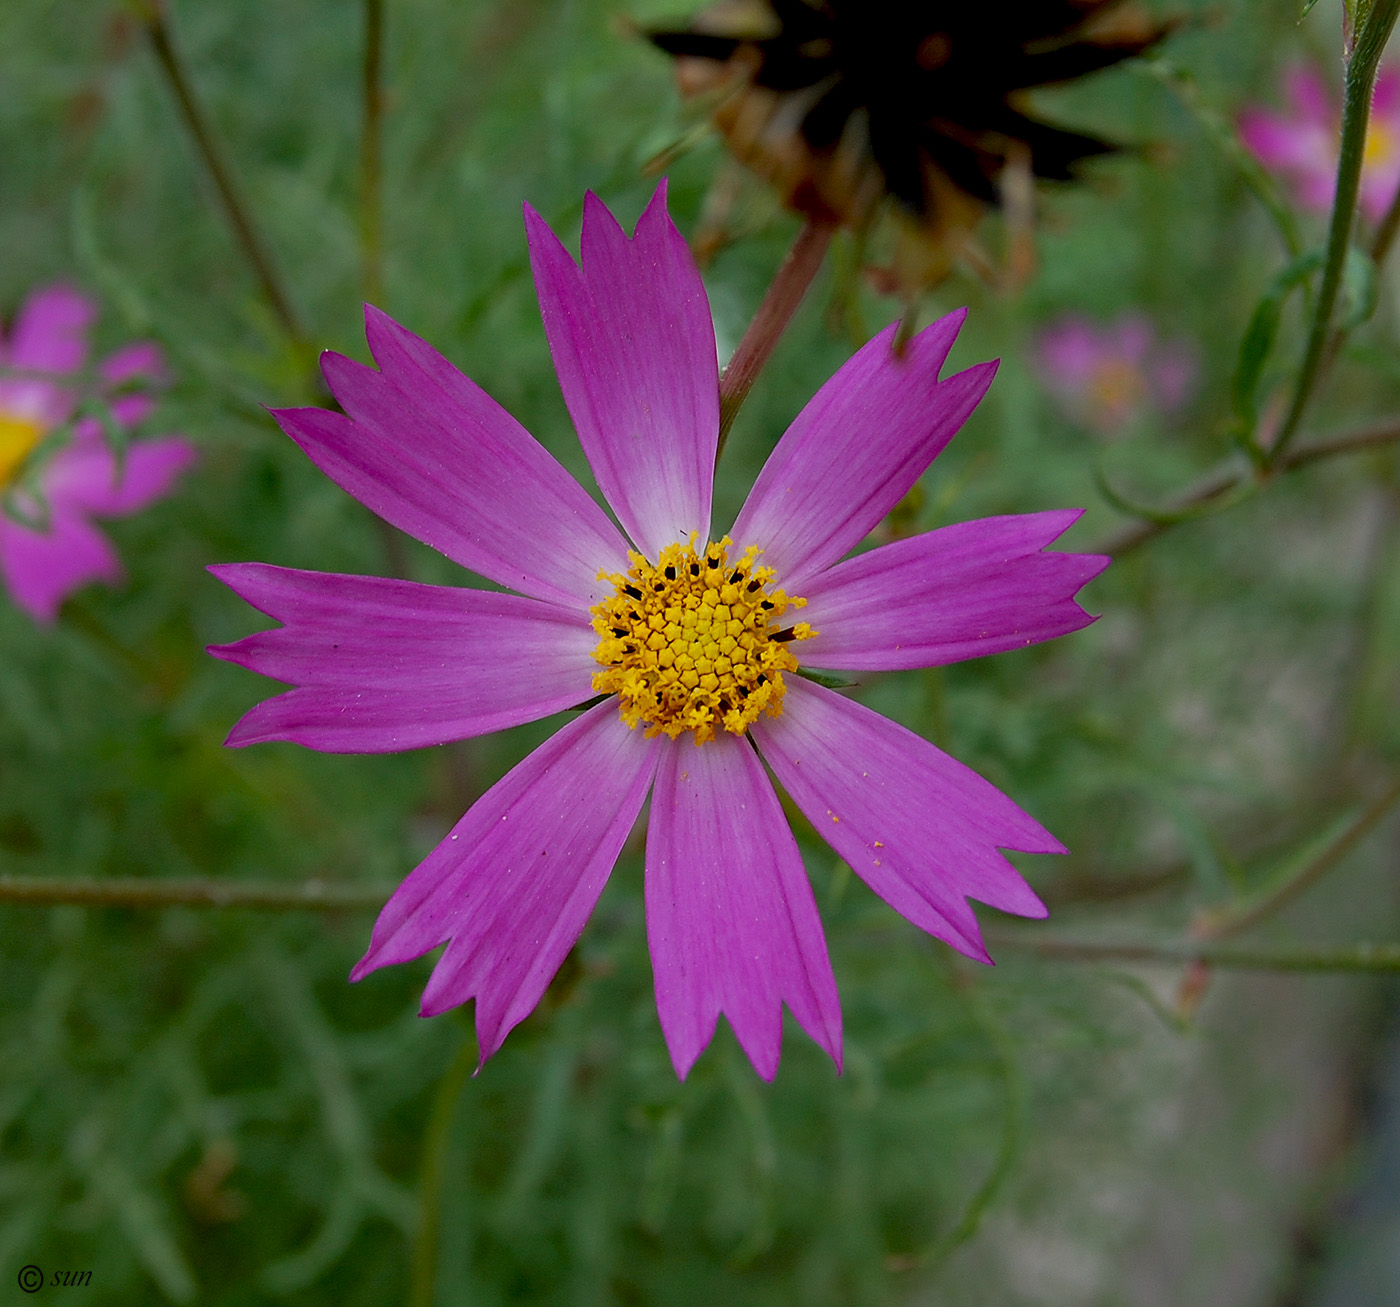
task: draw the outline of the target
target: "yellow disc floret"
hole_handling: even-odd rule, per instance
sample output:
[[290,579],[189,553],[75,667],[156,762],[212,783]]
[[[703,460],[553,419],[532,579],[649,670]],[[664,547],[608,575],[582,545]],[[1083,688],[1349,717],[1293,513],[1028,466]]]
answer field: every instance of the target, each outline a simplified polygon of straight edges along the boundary
[[36,423],[29,419],[6,414],[0,410],[0,488],[8,483],[28,456],[39,443],[44,430]]
[[613,582],[617,593],[592,607],[593,625],[601,638],[593,656],[604,668],[592,678],[595,691],[618,694],[621,715],[631,729],[644,724],[648,738],[663,732],[673,739],[689,729],[699,745],[713,739],[718,728],[740,735],[764,712],[780,716],[784,692],[783,673],[799,667],[789,644],[817,634],[805,621],[785,629],[779,623],[788,609],[804,607],[807,601],[770,588],[774,570],[756,565],[759,548],[751,545],[734,564],[727,557],[733,542],[728,536],[696,553],[694,533],[688,543],[667,545],[656,564],[630,551],[631,567],[626,574],[599,573],[599,579]]

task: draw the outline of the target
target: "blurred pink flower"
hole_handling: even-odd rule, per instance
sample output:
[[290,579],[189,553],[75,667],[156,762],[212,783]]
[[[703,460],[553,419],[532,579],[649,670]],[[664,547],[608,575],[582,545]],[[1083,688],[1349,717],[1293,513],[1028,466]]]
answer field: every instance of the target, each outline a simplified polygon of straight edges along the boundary
[[1166,416],[1181,408],[1194,394],[1198,371],[1197,353],[1188,339],[1160,340],[1150,321],[1140,314],[1127,313],[1102,328],[1079,315],[1064,315],[1040,333],[1036,347],[1036,366],[1043,383],[1073,418],[1103,433],[1123,430],[1152,411]]
[[[7,499],[0,520],[0,573],[14,601],[42,623],[53,622],[63,598],[91,580],[120,581],[123,569],[110,543],[92,524],[91,517],[131,515],[168,493],[176,476],[194,460],[194,449],[187,441],[173,436],[133,442],[120,455],[111,448],[96,417],[84,416],[74,421],[65,442],[51,452],[44,449],[45,439],[73,420],[79,401],[76,375],[88,360],[87,332],[97,313],[93,301],[68,287],[54,286],[30,294],[6,337],[0,333],[0,493]],[[124,428],[136,425],[153,409],[153,400],[138,387],[161,379],[163,359],[154,344],[135,342],[104,359],[95,378],[113,423]],[[26,463],[36,456],[40,461],[31,481],[24,476]]]
[[[1239,127],[1242,140],[1264,165],[1289,180],[1299,203],[1310,211],[1327,212],[1334,200],[1340,141],[1340,108],[1322,77],[1310,66],[1296,65],[1282,76],[1286,109],[1280,114],[1255,106],[1240,113]],[[1387,68],[1377,77],[1365,145],[1359,199],[1362,214],[1373,224],[1379,221],[1400,187],[1400,70]]]
[[984,779],[905,728],[797,673],[798,663],[852,670],[930,667],[1039,642],[1090,623],[1073,596],[1108,560],[1046,549],[1080,515],[1073,509],[960,523],[842,559],[890,512],[970,415],[992,381],[994,362],[939,379],[964,314],[941,318],[893,356],[891,326],[852,357],[796,418],[765,464],[729,536],[711,536],[712,481],[718,434],[718,377],[712,315],[697,268],[658,191],[630,239],[596,196],[586,197],[580,267],[533,209],[525,218],[544,325],[568,408],[601,490],[631,542],[569,473],[509,415],[429,345],[371,307],[365,318],[376,370],[328,352],[322,366],[342,413],[307,407],[275,414],[285,430],[327,475],[385,519],[515,594],[236,563],[212,571],[280,626],[210,652],[296,687],[253,708],[232,730],[232,746],[280,739],[335,752],[390,752],[485,734],[605,698],[577,714],[482,797],[388,901],[352,979],[446,945],[421,1001],[424,1016],[473,1000],[483,1062],[530,1012],[579,936],[649,795],[644,897],[659,1019],[678,1075],[687,1075],[724,1014],[760,1075],[771,1079],[779,1062],[783,1007],[840,1064],[841,1007],[814,896],[768,769],[839,857],[904,917],[973,958],[989,961],[968,897],[1029,917],[1046,910],[1001,851],[1063,852],[1061,844]]

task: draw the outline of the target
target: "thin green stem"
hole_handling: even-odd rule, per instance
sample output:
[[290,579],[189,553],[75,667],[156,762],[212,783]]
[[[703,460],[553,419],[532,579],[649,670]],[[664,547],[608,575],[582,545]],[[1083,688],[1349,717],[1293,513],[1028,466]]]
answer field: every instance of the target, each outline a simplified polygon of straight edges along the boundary
[[363,118],[360,161],[361,203],[362,281],[365,300],[378,305],[383,293],[382,171],[383,55],[384,0],[364,0],[364,43],[362,77]]
[[1400,0],[1375,0],[1367,12],[1347,67],[1341,142],[1335,199],[1330,223],[1322,282],[1314,309],[1308,340],[1289,411],[1266,458],[1270,467],[1280,459],[1297,432],[1321,374],[1331,338],[1332,322],[1354,225],[1370,107],[1378,64],[1400,9]]
[[983,933],[987,944],[993,948],[1018,950],[1051,960],[1086,963],[1113,961],[1137,961],[1175,964],[1199,961],[1218,968],[1311,973],[1400,973],[1400,943],[1359,943],[1335,946],[1248,946],[1197,940],[1134,941],[1060,937],[1022,929],[989,929]]
[[294,344],[303,345],[307,338],[290,298],[282,286],[265,243],[242,196],[206,114],[194,91],[192,80],[175,43],[165,0],[145,0],[139,10],[158,63],[174,96],[181,115],[216,188],[232,230],[283,329]]
[[1237,903],[1201,915],[1194,932],[1204,939],[1215,939],[1239,933],[1269,918],[1314,885],[1339,864],[1390,812],[1400,800],[1400,780],[1396,780],[1314,852],[1295,866],[1286,866],[1282,876],[1265,885],[1255,894]]
[[814,279],[831,241],[833,230],[830,226],[809,222],[802,228],[769,287],[759,308],[720,379],[720,427],[716,455],[717,462],[735,418]]
[[1237,501],[1234,495],[1252,479],[1262,488],[1282,474],[1342,455],[1365,452],[1400,443],[1400,416],[1352,432],[1348,432],[1297,446],[1285,454],[1262,476],[1233,459],[1205,474],[1197,483],[1170,500],[1165,508],[1154,513],[1151,519],[1134,523],[1106,538],[1095,547],[1096,551],[1118,558],[1181,522],[1199,519],[1207,510],[1217,511]]
[[423,1139],[420,1166],[418,1226],[412,1249],[408,1307],[431,1307],[435,1300],[438,1243],[441,1223],[441,1203],[447,1145],[458,1101],[477,1060],[476,1041],[464,1033],[456,1054],[438,1082]]
[[314,879],[296,883],[267,882],[197,878],[64,878],[0,875],[0,903],[43,905],[68,904],[97,907],[154,908],[177,905],[217,908],[243,908],[276,911],[312,910],[317,911],[372,910],[380,909],[397,886],[382,884],[344,884]]

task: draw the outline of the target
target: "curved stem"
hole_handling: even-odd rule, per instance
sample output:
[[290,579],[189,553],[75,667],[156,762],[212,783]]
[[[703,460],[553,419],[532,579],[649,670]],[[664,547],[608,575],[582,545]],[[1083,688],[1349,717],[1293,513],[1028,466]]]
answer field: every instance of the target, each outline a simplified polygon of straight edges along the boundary
[[176,905],[216,908],[245,908],[276,911],[309,910],[318,911],[379,910],[397,886],[376,884],[352,885],[315,879],[294,883],[245,881],[210,878],[165,879],[134,877],[92,878],[64,878],[0,875],[0,903],[41,905],[72,904],[85,906],[153,908]]
[[1286,866],[1281,877],[1273,880],[1255,894],[1238,903],[1202,914],[1194,931],[1200,938],[1215,939],[1239,933],[1270,917],[1315,884],[1330,871],[1387,816],[1400,799],[1400,780],[1396,780],[1381,794],[1344,825],[1318,849],[1295,866]]
[[1205,474],[1201,479],[1171,500],[1149,520],[1136,522],[1119,530],[1096,545],[1093,550],[1118,558],[1181,522],[1199,519],[1206,510],[1215,511],[1228,506],[1231,493],[1241,489],[1253,476],[1263,486],[1281,474],[1341,455],[1364,452],[1400,442],[1400,416],[1356,431],[1344,433],[1298,446],[1284,454],[1262,478],[1233,460]]
[[1255,947],[1196,940],[1139,941],[1068,938],[1019,929],[988,929],[983,938],[991,947],[1017,949],[1048,959],[1071,962],[1136,961],[1177,964],[1199,961],[1218,968],[1321,973],[1400,973],[1400,943],[1365,942],[1336,946]]
[[720,426],[716,457],[717,462],[735,418],[819,270],[832,237],[834,228],[808,221],[802,228],[769,287],[760,306],[720,379]]

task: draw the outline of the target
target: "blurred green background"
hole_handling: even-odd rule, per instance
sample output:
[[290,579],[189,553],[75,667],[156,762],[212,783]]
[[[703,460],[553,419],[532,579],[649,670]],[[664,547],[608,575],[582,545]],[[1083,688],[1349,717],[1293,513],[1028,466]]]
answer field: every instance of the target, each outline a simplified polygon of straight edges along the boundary
[[[540,1007],[478,1076],[468,1016],[415,1017],[428,960],[346,985],[373,913],[0,906],[0,1298],[108,1303],[467,1304],[1304,1304],[1330,1259],[1333,1211],[1365,1154],[1365,1070],[1395,988],[1359,978],[1213,976],[1200,1009],[1181,1015],[1181,966],[1041,961],[1007,941],[981,969],[918,933],[855,881],[793,813],[825,922],[846,1016],[844,1077],[792,1026],[776,1083],[758,1080],[724,1026],[685,1084],[675,1080],[654,1014],[635,835],[578,950]],[[231,723],[277,687],[201,652],[255,628],[259,619],[202,570],[232,559],[475,585],[442,557],[392,533],[316,472],[261,408],[317,400],[307,351],[289,345],[236,244],[143,30],[138,8],[99,0],[7,0],[0,8],[0,305],[7,319],[32,287],[65,279],[100,297],[99,350],[142,336],[162,342],[175,380],[147,430],[187,433],[202,454],[178,495],[111,528],[130,575],[120,590],[85,589],[50,631],[0,602],[0,874],[388,883],[405,875],[473,800],[558,722],[401,757],[326,757],[287,744],[224,750]],[[859,697],[933,739],[1005,790],[1070,845],[1071,857],[1019,860],[1066,934],[1176,937],[1200,908],[1230,903],[1384,785],[1400,763],[1400,481],[1384,448],[1289,475],[1230,511],[1174,528],[1117,563],[1084,595],[1099,624],[1053,644],[935,671],[869,678]],[[1041,195],[1037,275],[1015,295],[955,275],[920,310],[972,309],[953,363],[1003,358],[993,391],[902,512],[905,531],[987,514],[1086,506],[1066,546],[1088,549],[1127,521],[1099,485],[1155,503],[1230,453],[1229,388],[1241,334],[1288,253],[1211,126],[1275,95],[1280,68],[1305,57],[1339,81],[1339,13],[1325,0],[1302,25],[1293,4],[1181,2],[1162,54],[1194,79],[1186,100],[1146,70],[1123,67],[1038,99],[1048,117],[1134,146]],[[532,298],[520,212],[528,200],[575,246],[584,189],[594,188],[630,227],[656,184],[644,166],[695,123],[634,24],[685,17],[661,0],[385,0],[384,308],[466,370],[586,481]],[[312,343],[364,358],[359,197],[363,7],[340,0],[177,0],[174,37]],[[1069,310],[1106,324],[1130,309],[1194,344],[1203,375],[1192,404],[1171,419],[1148,411],[1109,440],[1060,410],[1036,378],[1036,333]],[[854,347],[832,304],[853,294],[871,332],[900,311],[841,269],[841,246],[740,417],[719,474],[717,521],[727,521],[783,427]],[[1395,834],[1382,828],[1260,936],[1273,943],[1388,938],[1396,919]],[[733,239],[705,270],[723,352],[735,345],[798,226],[750,182],[732,214]],[[1353,337],[1306,426],[1319,434],[1381,421],[1400,406],[1396,284],[1382,276],[1376,313]],[[669,164],[672,215],[691,232],[724,155],[704,134]],[[93,1272],[88,1288],[18,1293],[23,1265]],[[1285,381],[1303,341],[1295,296],[1263,392]],[[1298,215],[1305,246],[1321,242],[1324,219]]]

